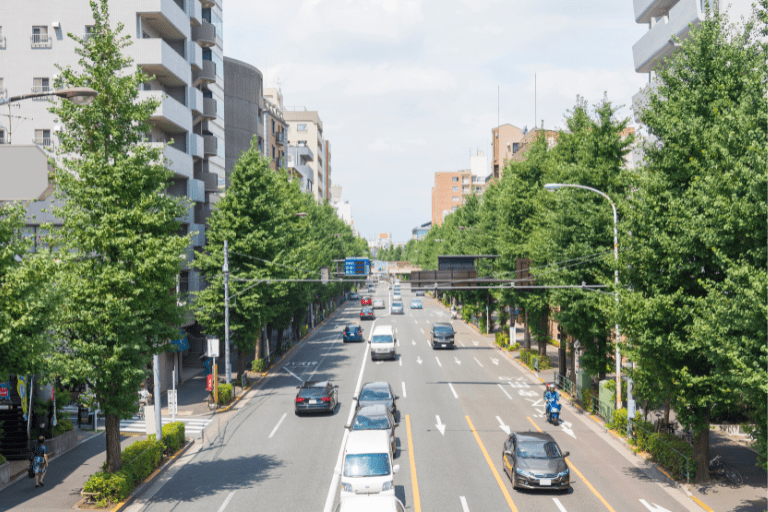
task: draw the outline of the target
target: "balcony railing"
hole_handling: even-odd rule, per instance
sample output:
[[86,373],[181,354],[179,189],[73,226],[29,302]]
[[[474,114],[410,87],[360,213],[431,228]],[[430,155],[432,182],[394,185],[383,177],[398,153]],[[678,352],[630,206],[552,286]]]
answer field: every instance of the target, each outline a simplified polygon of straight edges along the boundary
[[217,101],[213,98],[203,98],[203,117],[211,119],[217,119]]
[[277,132],[276,135],[276,140],[277,144],[281,145],[285,145],[285,136],[284,132]]
[[5,49],[6,47],[6,41],[4,36],[0,35],[0,48]]
[[36,137],[32,140],[34,144],[46,147],[48,147],[52,146],[52,139],[49,137]]
[[213,47],[216,43],[216,34],[215,25],[203,20],[203,23],[198,27],[193,27],[191,37],[193,41],[194,41],[202,47]]
[[199,71],[192,71],[193,81],[193,85],[215,83],[216,81],[216,64],[212,61],[207,60],[203,60],[202,65],[202,69]]
[[32,34],[31,37],[31,48],[50,48],[52,45],[52,38],[47,34]]
[[[34,94],[50,92],[53,92],[53,89],[49,86],[33,86],[30,91]],[[32,98],[33,101],[47,101],[51,98],[47,96],[41,96],[43,97]]]
[[217,138],[213,135],[204,135],[204,154],[207,156],[213,156],[217,155],[218,151],[218,142]]

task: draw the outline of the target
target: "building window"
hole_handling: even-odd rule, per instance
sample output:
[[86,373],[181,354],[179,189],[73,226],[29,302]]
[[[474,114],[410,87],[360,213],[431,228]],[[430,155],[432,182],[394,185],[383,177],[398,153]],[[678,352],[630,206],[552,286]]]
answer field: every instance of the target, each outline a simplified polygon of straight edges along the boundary
[[50,130],[44,129],[35,129],[35,136],[34,143],[40,145],[48,147],[52,145],[51,134]]
[[459,180],[459,178],[457,177],[452,177],[452,182],[458,182]]
[[273,118],[271,125],[272,129],[271,129],[273,136],[275,133],[275,122]]
[[452,199],[453,202],[457,202],[459,201],[459,197],[457,196],[453,196]]
[[83,38],[86,42],[87,41],[94,35],[95,31],[95,26],[90,25],[86,25],[85,28],[85,32]]
[[457,206],[453,206],[452,211],[456,211],[458,208]]
[[307,147],[307,141],[305,140],[299,140],[297,143],[298,146],[301,147]]
[[0,144],[5,144],[6,142],[5,138],[5,134],[4,130],[0,130]]
[[512,146],[513,153],[516,153],[518,151],[519,147],[519,143],[513,143]]
[[453,186],[452,189],[453,192],[457,192],[459,191],[459,187],[457,186]]
[[48,34],[48,26],[33,26],[31,39],[32,47],[49,47],[51,41]]
[[[33,79],[32,93],[43,93],[51,91],[50,84],[50,79],[46,77],[38,77]],[[39,101],[44,101],[48,99],[48,97],[44,96],[37,98],[32,99]]]
[[298,124],[297,127],[297,131],[302,132],[306,132],[307,130],[307,124]]
[[465,195],[466,194],[470,192],[470,187],[466,186],[464,186],[462,191]]
[[275,159],[276,155],[276,149],[274,145],[272,145],[272,158]]

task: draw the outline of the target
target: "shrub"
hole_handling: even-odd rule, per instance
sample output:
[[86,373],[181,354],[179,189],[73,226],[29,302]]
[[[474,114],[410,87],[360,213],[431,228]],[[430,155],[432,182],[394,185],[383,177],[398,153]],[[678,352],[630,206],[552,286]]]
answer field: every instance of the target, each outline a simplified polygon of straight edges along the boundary
[[152,435],[145,441],[137,441],[126,448],[122,453],[123,468],[119,471],[114,473],[106,473],[106,460],[102,467],[102,471],[92,475],[84,485],[83,492],[94,493],[94,498],[102,507],[108,503],[115,503],[123,500],[129,496],[133,488],[147,477],[159,464],[162,459],[163,443],[155,441]]
[[[171,454],[175,452],[184,444],[185,438],[185,424],[182,422],[176,422],[167,424],[162,427],[162,442],[166,453]],[[155,435],[149,435],[148,439],[154,439]]]
[[265,359],[255,359],[252,363],[252,371],[260,373],[266,371],[267,365]]
[[495,335],[495,343],[499,346],[506,349],[509,345],[510,339],[508,334],[503,332],[496,332]]
[[614,411],[612,424],[614,429],[621,435],[626,437],[627,423],[627,408],[623,408],[618,410]]
[[4,464],[6,462],[6,458],[1,454],[0,455],[0,465]]
[[73,430],[74,426],[71,420],[67,419],[57,420],[57,425],[53,427],[53,436],[55,437],[63,434],[71,430]]
[[233,400],[233,388],[232,384],[220,384],[218,387],[218,405],[225,405],[229,403]]
[[129,476],[125,471],[122,470],[115,473],[98,472],[90,477],[83,487],[83,491],[87,493],[95,493],[94,499],[103,507],[110,503],[115,503],[123,500],[129,496],[134,486]]
[[673,434],[665,433],[655,433],[648,436],[647,445],[647,451],[652,455],[653,460],[668,470],[671,476],[676,479],[684,478],[686,473],[686,460],[681,454],[687,457],[691,460],[690,467],[690,478],[693,480],[695,476],[695,464],[692,460],[693,449],[691,445]]
[[508,347],[509,352],[510,351],[514,351],[520,349],[520,343],[515,343],[515,344]]
[[582,406],[586,412],[593,412],[593,398],[596,392],[590,388],[581,390],[581,402]]
[[308,325],[302,325],[300,329],[301,333],[301,337],[304,337],[307,333],[309,329]]

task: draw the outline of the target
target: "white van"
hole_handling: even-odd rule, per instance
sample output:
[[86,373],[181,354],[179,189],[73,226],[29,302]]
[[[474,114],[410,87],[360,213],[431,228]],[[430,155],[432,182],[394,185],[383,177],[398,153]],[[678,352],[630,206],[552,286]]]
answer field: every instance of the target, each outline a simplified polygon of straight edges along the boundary
[[341,500],[358,495],[384,494],[394,496],[394,475],[399,469],[399,465],[392,465],[391,445],[388,431],[380,430],[366,430],[364,431],[350,431],[345,446],[341,472]]
[[368,342],[371,344],[371,356],[372,360],[379,359],[396,359],[395,343],[396,341],[392,326],[376,326],[372,332]]

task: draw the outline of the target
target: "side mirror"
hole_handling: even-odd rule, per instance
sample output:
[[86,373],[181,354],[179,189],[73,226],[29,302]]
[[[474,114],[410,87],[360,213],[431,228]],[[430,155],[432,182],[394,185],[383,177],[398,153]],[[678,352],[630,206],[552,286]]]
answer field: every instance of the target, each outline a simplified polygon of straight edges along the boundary
[[400,466],[399,465],[395,465],[393,468],[393,474],[397,473],[400,469]]
[[400,423],[398,422],[397,421],[394,425],[395,427],[399,427]]
[[566,451],[566,452],[562,454],[563,458],[568,457],[570,454],[570,452]]
[[504,453],[504,455],[512,457],[513,456],[513,452],[509,450],[505,450]]
[[400,397],[396,395],[393,395],[393,399],[396,400]]

